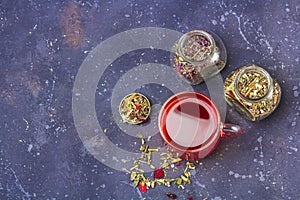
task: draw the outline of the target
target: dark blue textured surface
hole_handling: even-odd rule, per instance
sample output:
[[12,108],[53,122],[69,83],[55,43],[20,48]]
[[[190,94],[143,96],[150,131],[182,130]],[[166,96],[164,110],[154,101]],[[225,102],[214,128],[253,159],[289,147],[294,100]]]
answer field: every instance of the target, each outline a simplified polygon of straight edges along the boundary
[[[187,199],[191,196],[195,199],[273,199],[299,199],[299,173],[299,132],[300,128],[299,113],[300,73],[299,69],[300,51],[300,1],[169,1],[92,1],[24,1],[6,0],[0,2],[0,171],[0,199],[141,199],[140,194],[129,183],[128,175],[105,166],[88,152],[79,138],[73,122],[72,109],[72,88],[78,69],[90,51],[103,41],[116,34],[130,29],[144,27],[161,27],[184,32],[195,29],[212,30],[222,38],[228,50],[228,62],[221,74],[224,79],[233,69],[252,62],[265,68],[280,84],[283,92],[281,102],[277,110],[265,120],[254,123],[247,121],[232,109],[228,109],[225,121],[241,125],[245,132],[243,136],[222,141],[215,153],[202,161],[203,165],[197,169],[197,174],[192,179],[192,184],[183,191],[175,188],[158,187],[142,195],[148,199],[167,199],[165,192],[177,193],[178,199]],[[128,150],[135,139],[128,136],[127,140],[122,140],[126,135],[111,121],[110,96],[116,81],[127,71],[137,65],[152,62],[169,64],[169,53],[157,50],[138,50],[122,56],[107,69],[99,81],[96,98],[96,110],[99,121],[112,134],[108,137],[121,147]],[[162,103],[172,94],[169,89],[156,85],[147,85],[138,89],[152,98],[151,101]],[[195,90],[207,93],[205,85],[195,86]],[[161,94],[157,99],[159,89]]]

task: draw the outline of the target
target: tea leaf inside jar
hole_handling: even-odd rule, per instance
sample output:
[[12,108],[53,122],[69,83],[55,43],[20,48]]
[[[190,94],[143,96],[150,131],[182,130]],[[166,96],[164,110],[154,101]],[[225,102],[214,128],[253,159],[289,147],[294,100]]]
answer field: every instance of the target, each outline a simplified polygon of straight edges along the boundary
[[238,81],[238,89],[241,95],[249,99],[253,99],[253,100],[262,98],[263,97],[267,94],[268,90],[268,84],[269,86],[268,80],[264,75],[258,72],[252,71],[248,71],[242,75]]
[[145,96],[142,95],[137,93],[133,93],[125,97],[120,104],[119,111],[121,116],[124,121],[132,124],[136,124],[144,122],[148,117],[150,113],[150,104],[148,100]]
[[[226,79],[224,85],[224,92],[226,101],[232,106],[236,108],[240,113],[251,121],[255,121],[263,119],[273,112],[275,110],[279,103],[281,95],[281,89],[278,83],[274,79],[270,78],[267,72],[263,72],[263,69],[255,65],[245,66],[239,69],[232,72]],[[238,74],[250,68],[252,68],[251,70],[244,72],[240,75]]]
[[212,46],[210,41],[209,40],[209,39],[202,35],[194,35],[190,37],[189,37],[185,43],[184,43],[182,48],[184,55],[187,59],[199,62],[200,61],[204,60],[207,56],[211,54],[212,50]]

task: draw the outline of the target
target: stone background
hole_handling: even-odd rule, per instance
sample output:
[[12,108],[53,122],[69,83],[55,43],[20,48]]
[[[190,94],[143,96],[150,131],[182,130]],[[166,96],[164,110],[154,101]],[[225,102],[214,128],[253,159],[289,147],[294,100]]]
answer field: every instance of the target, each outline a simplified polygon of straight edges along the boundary
[[[206,197],[210,199],[300,199],[299,186],[299,132],[300,128],[299,115],[300,72],[299,68],[300,50],[300,1],[258,1],[245,0],[221,1],[133,1],[103,1],[89,0],[85,1],[71,0],[64,1],[2,0],[0,4],[0,184],[0,199],[143,199],[167,199],[165,192],[177,193],[178,199],[202,199]],[[202,161],[202,165],[198,167],[196,175],[192,177],[192,183],[183,191],[176,188],[158,187],[143,194],[132,187],[127,174],[108,167],[93,157],[80,140],[74,124],[72,113],[72,89],[77,72],[90,51],[109,37],[127,30],[143,27],[161,27],[175,30],[184,33],[195,28],[213,31],[223,39],[228,51],[228,62],[221,74],[223,79],[233,70],[243,65],[254,63],[263,67],[278,81],[282,88],[282,100],[276,111],[266,119],[255,123],[246,120],[228,106],[226,121],[238,124],[244,128],[245,134],[239,137],[223,140],[213,154]],[[118,58],[112,65],[108,67],[100,78],[95,96],[97,117],[102,127],[106,128],[109,139],[120,147],[129,151],[136,138],[126,135],[117,125],[113,119],[110,106],[111,95],[117,80],[129,70],[139,65],[151,62],[169,65],[169,53],[158,50],[145,49],[131,52]],[[173,94],[168,88],[158,84],[137,86],[138,90],[150,97],[151,101],[160,104]],[[194,86],[194,90],[208,94],[205,84]]]

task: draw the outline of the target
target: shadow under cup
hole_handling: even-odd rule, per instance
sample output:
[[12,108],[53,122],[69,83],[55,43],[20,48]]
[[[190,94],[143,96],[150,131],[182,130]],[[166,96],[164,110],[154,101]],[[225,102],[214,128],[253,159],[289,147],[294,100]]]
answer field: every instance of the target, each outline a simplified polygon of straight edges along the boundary
[[164,142],[168,147],[168,149],[174,152],[183,159],[190,160],[197,160],[205,157],[211,153],[216,147],[221,137],[228,137],[242,134],[242,130],[239,126],[226,124],[221,123],[219,111],[213,102],[203,94],[195,92],[182,92],[171,97],[164,103],[159,114],[159,129]]

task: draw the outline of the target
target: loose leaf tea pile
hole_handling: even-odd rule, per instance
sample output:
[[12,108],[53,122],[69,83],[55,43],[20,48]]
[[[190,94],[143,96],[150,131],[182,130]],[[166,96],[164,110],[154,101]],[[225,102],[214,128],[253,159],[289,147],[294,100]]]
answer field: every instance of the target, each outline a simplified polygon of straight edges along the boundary
[[[186,162],[185,167],[182,173],[178,177],[172,178],[168,177],[167,172],[179,170],[179,167],[182,166],[182,159],[174,156],[174,154],[170,152],[165,152],[159,153],[159,148],[152,148],[147,145],[145,139],[139,133],[139,137],[141,137],[141,147],[140,145],[141,156],[133,162],[133,167],[129,169],[122,169],[130,174],[130,180],[134,183],[134,187],[139,187],[141,192],[146,192],[148,189],[153,188],[158,185],[169,187],[173,184],[177,185],[179,188],[184,189],[184,184],[190,184],[191,170],[195,170],[197,164],[190,162]],[[144,174],[144,170],[140,168],[142,164],[147,165],[153,170],[153,178],[146,178]],[[151,159],[153,153],[158,153],[161,161],[159,166],[154,166]]]
[[127,122],[133,124],[138,124],[144,122],[148,117],[150,113],[150,109],[151,109],[149,100],[143,95],[138,93],[133,93],[123,98],[121,102],[119,107],[119,111],[122,118],[124,122]]

